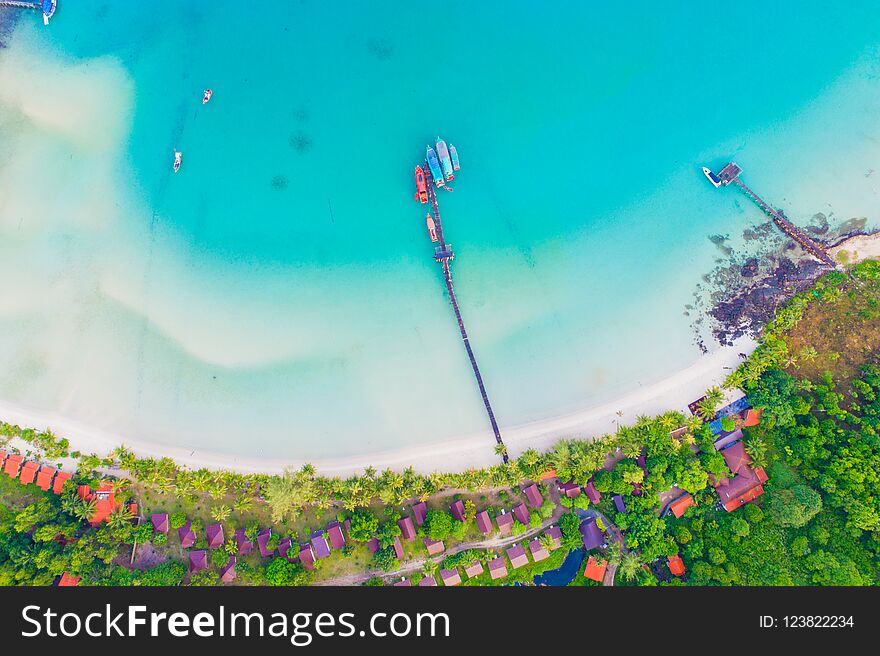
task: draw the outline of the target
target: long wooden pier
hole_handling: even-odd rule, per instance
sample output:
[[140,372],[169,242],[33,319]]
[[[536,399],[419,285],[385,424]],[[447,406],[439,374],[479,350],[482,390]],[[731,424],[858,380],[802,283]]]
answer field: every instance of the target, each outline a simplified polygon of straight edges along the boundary
[[[450,263],[454,256],[451,246],[446,244],[443,234],[442,225],[436,194],[436,187],[427,162],[424,166],[428,194],[438,239],[438,245],[435,250],[435,258],[441,265],[448,294],[459,326],[461,337],[468,355],[473,371],[497,444],[504,446],[502,437],[468,336],[455,295],[451,278]],[[506,448],[502,453],[503,463],[509,462]]]
[[27,2],[12,0],[0,0],[0,7],[20,8],[25,9],[39,10],[41,6],[37,3],[31,2]]
[[718,176],[724,186],[734,183],[766,213],[782,231],[800,245],[803,250],[828,266],[835,269],[840,268],[836,262],[828,255],[824,247],[807,235],[800,229],[789,221],[781,212],[772,207],[740,180],[739,176],[743,169],[734,163],[730,163],[719,172]]

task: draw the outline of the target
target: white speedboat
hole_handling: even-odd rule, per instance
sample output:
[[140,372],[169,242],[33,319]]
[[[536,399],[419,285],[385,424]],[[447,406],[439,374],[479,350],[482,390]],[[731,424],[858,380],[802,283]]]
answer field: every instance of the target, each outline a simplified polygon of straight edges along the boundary
[[203,101],[202,99],[203,104],[207,104],[211,99],[213,92],[211,89],[206,89],[203,94]]
[[702,170],[707,179],[717,188],[721,186],[722,182],[720,178],[713,172],[708,168],[704,166]]
[[182,161],[182,152],[175,150],[174,151],[174,155],[173,172],[176,173],[179,171]]
[[43,15],[44,26],[49,24],[49,20],[54,14],[56,10],[57,6],[57,0],[42,0],[40,7],[42,11]]

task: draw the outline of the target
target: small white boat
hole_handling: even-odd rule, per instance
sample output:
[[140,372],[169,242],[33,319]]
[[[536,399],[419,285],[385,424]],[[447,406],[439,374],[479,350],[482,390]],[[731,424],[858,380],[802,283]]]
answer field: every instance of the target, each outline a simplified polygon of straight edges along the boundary
[[206,89],[203,94],[203,104],[207,104],[211,99],[213,92],[211,89]]
[[174,155],[173,172],[176,173],[179,171],[182,161],[182,152],[175,150],[174,151]]
[[704,166],[702,170],[707,179],[717,188],[721,186],[722,182],[720,178],[708,168]]
[[49,20],[54,14],[56,10],[57,6],[57,0],[42,0],[40,7],[42,11],[43,15],[44,26],[49,24]]

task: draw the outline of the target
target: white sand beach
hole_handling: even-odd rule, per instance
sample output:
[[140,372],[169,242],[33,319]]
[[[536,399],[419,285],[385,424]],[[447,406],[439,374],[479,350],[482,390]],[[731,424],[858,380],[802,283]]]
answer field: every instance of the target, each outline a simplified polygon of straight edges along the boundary
[[[750,354],[756,343],[749,338],[741,338],[729,347],[723,347],[700,358],[690,366],[662,380],[642,385],[620,398],[561,416],[516,426],[502,427],[503,438],[512,457],[529,448],[546,449],[562,438],[590,439],[614,431],[618,421],[624,424],[634,421],[638,415],[653,415],[669,410],[686,411],[687,404],[700,396],[709,386],[721,384],[726,377],[741,361],[740,353]],[[0,418],[9,423],[40,429],[51,428],[58,436],[68,438],[72,448],[87,453],[106,454],[123,443],[140,456],[170,457],[179,463],[195,468],[204,467],[250,473],[280,473],[286,468],[296,468],[304,462],[240,457],[203,450],[192,450],[145,442],[134,442],[61,416],[36,412],[18,405],[0,401]],[[410,466],[423,473],[439,470],[459,471],[498,463],[491,431],[403,449],[322,460],[312,462],[322,475],[345,476],[361,471],[366,467],[402,469]]]

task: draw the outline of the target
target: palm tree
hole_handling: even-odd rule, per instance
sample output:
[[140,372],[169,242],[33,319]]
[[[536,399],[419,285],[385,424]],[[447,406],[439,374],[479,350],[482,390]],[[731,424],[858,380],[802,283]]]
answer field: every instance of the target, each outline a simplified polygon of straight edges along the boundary
[[228,505],[224,504],[220,504],[212,508],[210,513],[213,519],[218,522],[222,522],[229,518],[231,513],[231,509]]
[[752,465],[757,468],[764,468],[767,464],[767,444],[761,438],[753,437],[745,441],[744,447],[747,454],[752,461]]
[[506,446],[502,443],[497,443],[494,448],[495,454],[503,458],[507,457],[507,450]]
[[108,517],[107,520],[108,525],[112,528],[119,528],[130,523],[132,519],[132,514],[126,505],[120,505],[113,510]]
[[82,521],[90,521],[94,515],[96,510],[96,499],[85,500],[75,496],[76,501],[72,503],[68,512],[76,518]]
[[641,568],[642,564],[637,553],[632,551],[630,551],[623,555],[619,566],[617,572],[625,581],[632,581],[638,574]]

